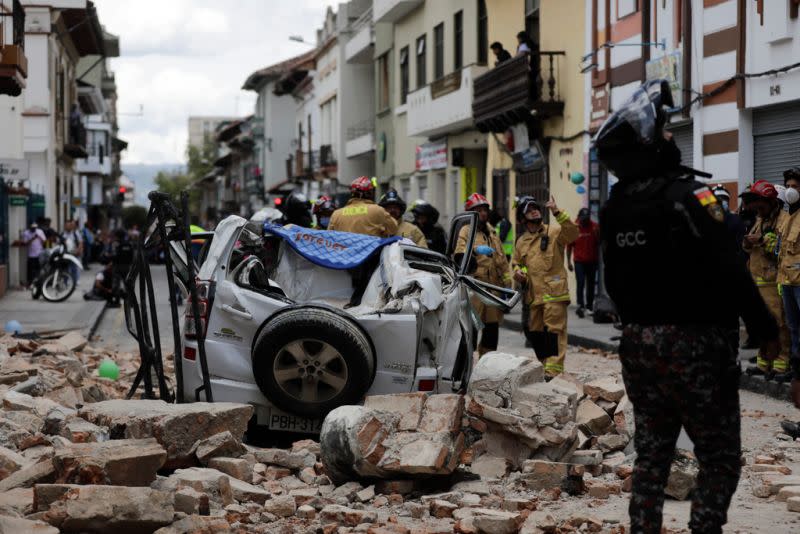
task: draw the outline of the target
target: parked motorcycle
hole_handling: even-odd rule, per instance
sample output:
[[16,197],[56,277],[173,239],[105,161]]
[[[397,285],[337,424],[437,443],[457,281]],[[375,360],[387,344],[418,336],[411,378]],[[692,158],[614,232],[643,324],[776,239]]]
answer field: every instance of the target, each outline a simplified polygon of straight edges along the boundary
[[40,273],[31,285],[32,299],[37,299],[41,296],[49,302],[61,302],[69,298],[77,286],[77,280],[70,274],[70,270],[73,266],[79,270],[83,270],[81,261],[73,255],[66,252],[65,244],[61,243],[52,248],[45,251],[47,255],[44,265]]

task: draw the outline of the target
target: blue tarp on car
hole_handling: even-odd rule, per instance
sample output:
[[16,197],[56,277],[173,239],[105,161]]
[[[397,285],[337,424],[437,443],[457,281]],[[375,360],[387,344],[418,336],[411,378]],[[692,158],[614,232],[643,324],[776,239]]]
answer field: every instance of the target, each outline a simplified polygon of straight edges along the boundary
[[285,227],[270,223],[265,223],[264,232],[280,237],[298,253],[311,262],[324,267],[335,269],[352,269],[360,265],[383,247],[402,239],[401,237],[380,238],[366,235],[344,232],[312,229],[291,225]]

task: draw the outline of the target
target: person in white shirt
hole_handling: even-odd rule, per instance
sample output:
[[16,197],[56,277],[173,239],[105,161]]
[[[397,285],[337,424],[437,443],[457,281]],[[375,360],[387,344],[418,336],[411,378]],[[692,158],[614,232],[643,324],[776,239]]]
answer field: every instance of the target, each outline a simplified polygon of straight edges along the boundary
[[40,270],[40,256],[43,252],[46,239],[44,232],[40,229],[36,223],[32,223],[29,228],[23,232],[22,239],[27,248],[27,259],[26,280],[28,285],[32,284],[38,275]]
[[[73,255],[77,258],[81,258],[83,250],[83,240],[79,231],[78,231],[76,222],[74,219],[70,219],[65,222],[65,229],[61,237],[65,244],[66,252]],[[77,266],[70,264],[70,275],[74,278],[77,284],[80,277],[80,271]]]

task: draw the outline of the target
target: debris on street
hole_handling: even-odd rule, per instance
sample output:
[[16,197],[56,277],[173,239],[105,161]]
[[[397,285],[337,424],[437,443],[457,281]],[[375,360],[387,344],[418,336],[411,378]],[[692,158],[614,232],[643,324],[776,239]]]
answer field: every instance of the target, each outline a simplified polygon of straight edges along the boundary
[[[120,532],[174,534],[217,532],[258,533],[282,532],[365,533],[498,533],[625,532],[618,519],[592,511],[602,503],[624,499],[631,486],[634,424],[632,410],[619,377],[607,376],[585,381],[566,373],[546,383],[541,363],[533,359],[496,352],[485,355],[476,366],[466,395],[417,393],[371,396],[361,405],[339,407],[328,414],[318,440],[298,440],[289,448],[258,448],[243,441],[253,410],[249,405],[226,403],[169,404],[156,400],[125,400],[125,395],[137,370],[133,355],[108,353],[71,334],[43,342],[0,336],[0,530],[40,532]],[[777,502],[790,511],[800,510],[800,480],[783,461],[796,450],[795,442],[775,440],[774,448],[749,455],[744,471],[755,497]],[[697,478],[697,461],[689,451],[678,451],[670,476],[668,494],[676,499],[689,499]],[[111,359],[121,368],[118,380],[98,377],[98,366]]]

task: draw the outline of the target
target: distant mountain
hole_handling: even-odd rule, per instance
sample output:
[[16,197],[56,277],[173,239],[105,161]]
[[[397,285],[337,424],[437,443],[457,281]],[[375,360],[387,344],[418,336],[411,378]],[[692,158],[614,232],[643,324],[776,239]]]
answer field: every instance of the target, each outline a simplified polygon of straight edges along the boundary
[[148,164],[126,164],[121,165],[122,171],[135,185],[135,200],[137,204],[144,206],[148,206],[147,194],[151,191],[155,189],[154,179],[157,174],[162,171],[173,171],[184,172],[185,168],[182,163]]

